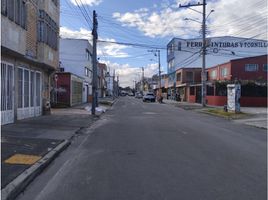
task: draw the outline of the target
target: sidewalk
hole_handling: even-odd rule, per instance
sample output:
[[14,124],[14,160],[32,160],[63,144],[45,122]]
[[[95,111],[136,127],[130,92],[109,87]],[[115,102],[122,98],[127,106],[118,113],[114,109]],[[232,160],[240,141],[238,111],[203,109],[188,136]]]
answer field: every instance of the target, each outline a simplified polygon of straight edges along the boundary
[[[265,107],[241,107],[241,112],[245,113],[246,115],[246,117],[242,119],[234,119],[232,120],[236,123],[246,124],[247,125],[265,129],[267,129],[267,108]],[[186,110],[197,110],[202,111],[200,110],[204,109],[201,104],[184,102],[179,102],[172,100],[164,99],[163,102],[167,104],[174,105],[174,106],[182,108]],[[214,107],[215,108],[217,106],[208,106],[209,109],[209,107],[213,108]],[[219,107],[218,105],[218,108],[222,108],[224,107]]]
[[[7,199],[14,199],[50,162],[62,151],[69,145],[73,136],[82,132],[84,128],[91,126],[92,124],[97,118],[90,114],[91,104],[83,104],[71,108],[57,109],[51,109],[51,115],[47,115],[18,121],[16,123],[5,125],[1,127],[1,165],[2,169],[1,178],[2,183],[1,186],[1,193],[2,200]],[[105,109],[100,103],[101,110],[96,112],[97,115],[101,115],[102,111],[109,108],[111,106],[105,106]]]

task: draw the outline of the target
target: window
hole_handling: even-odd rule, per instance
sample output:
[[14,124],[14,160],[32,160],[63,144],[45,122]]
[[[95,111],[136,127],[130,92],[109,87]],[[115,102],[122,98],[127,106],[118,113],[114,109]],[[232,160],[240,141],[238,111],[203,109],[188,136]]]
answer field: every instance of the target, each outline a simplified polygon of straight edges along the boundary
[[214,96],[214,87],[213,86],[207,85],[207,96]]
[[88,72],[89,72],[87,67],[85,67],[85,76],[89,77],[87,76],[89,76]]
[[221,77],[227,77],[228,73],[228,69],[225,67],[226,68],[221,68]]
[[177,73],[176,77],[177,75],[176,79],[177,81],[181,81],[181,73]]
[[7,0],[1,0],[1,13],[6,16],[7,14]]
[[55,49],[59,48],[58,47],[58,27],[56,23],[52,19],[44,10],[39,10],[38,29],[38,41],[46,44],[52,48]]
[[210,74],[211,79],[215,79],[217,76],[217,70],[212,70]]
[[267,64],[263,64],[263,71],[266,71],[267,73]]
[[58,0],[52,0],[52,1],[55,5],[56,7],[58,4]]
[[23,28],[26,28],[26,4],[24,0],[2,0],[1,3],[1,13],[5,15],[11,20],[15,22],[15,23],[19,25]]
[[195,95],[195,87],[190,87],[190,95]]
[[86,57],[88,61],[91,60],[91,54],[89,50],[87,48],[86,51]]
[[174,59],[172,59],[172,60],[168,62],[168,67],[169,71],[171,71],[174,65]]
[[20,24],[21,16],[21,1],[19,0],[15,0],[15,22],[18,24]]
[[251,72],[256,71],[258,71],[258,64],[246,64],[245,67],[245,71]]
[[7,3],[8,1],[7,8],[7,15],[10,20],[14,21],[14,10],[15,6],[14,8],[15,0],[8,0]]
[[193,82],[193,72],[186,72],[186,82]]
[[23,69],[19,68],[18,71],[18,108],[22,108],[23,106]]

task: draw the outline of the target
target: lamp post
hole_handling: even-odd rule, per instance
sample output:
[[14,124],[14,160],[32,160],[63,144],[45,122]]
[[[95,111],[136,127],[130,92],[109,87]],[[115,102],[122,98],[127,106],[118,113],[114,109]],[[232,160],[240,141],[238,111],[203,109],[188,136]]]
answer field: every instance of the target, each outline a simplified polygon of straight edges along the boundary
[[161,89],[161,70],[160,55],[160,50],[158,49],[154,50],[148,50],[148,52],[153,52],[154,54],[154,56],[158,57],[158,77],[159,75],[158,79],[159,85],[158,83],[159,87],[159,91],[158,89],[159,97],[160,97],[162,92]]

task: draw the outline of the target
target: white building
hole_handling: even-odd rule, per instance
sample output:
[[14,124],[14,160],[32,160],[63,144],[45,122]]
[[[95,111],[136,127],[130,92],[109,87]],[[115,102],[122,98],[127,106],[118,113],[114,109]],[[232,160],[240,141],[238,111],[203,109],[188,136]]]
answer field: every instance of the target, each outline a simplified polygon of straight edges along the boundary
[[83,103],[87,102],[89,101],[89,97],[92,96],[92,46],[87,39],[60,39],[60,70],[64,72],[70,72],[84,79],[83,84]]
[[[267,54],[267,41],[254,39],[233,37],[229,36],[223,37],[215,37],[207,38],[206,64],[206,68],[210,67],[227,62],[230,60],[239,58],[257,56]],[[175,72],[177,68],[188,67],[202,67],[202,38],[192,39],[187,39],[173,38],[167,45],[167,49],[168,74]]]

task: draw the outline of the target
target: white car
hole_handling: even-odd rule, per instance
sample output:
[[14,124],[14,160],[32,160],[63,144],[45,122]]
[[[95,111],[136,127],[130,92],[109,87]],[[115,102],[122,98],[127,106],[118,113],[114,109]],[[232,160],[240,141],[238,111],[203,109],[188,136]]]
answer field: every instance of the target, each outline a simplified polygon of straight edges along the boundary
[[156,98],[153,92],[148,92],[147,94],[143,96],[143,102],[150,101],[151,102],[155,102],[156,100]]

